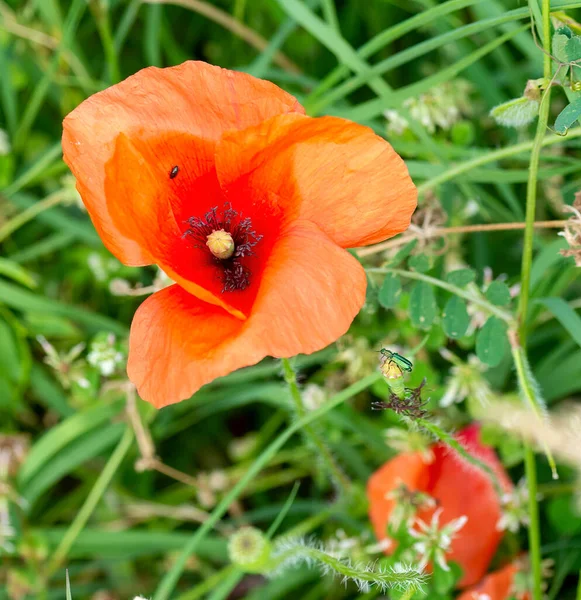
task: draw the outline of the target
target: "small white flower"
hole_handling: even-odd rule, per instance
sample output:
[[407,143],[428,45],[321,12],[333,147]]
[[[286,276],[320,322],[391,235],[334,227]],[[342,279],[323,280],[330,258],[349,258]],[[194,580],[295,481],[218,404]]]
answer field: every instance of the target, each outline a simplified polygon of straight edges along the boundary
[[402,135],[406,131],[408,127],[408,123],[406,119],[401,116],[397,111],[392,109],[389,109],[384,112],[384,115],[388,123],[387,129],[390,134]]
[[90,383],[88,379],[85,377],[80,377],[80,378],[76,380],[77,385],[83,389],[87,389],[90,387]]
[[486,371],[486,367],[481,363],[475,355],[470,355],[468,359],[468,363],[464,363],[449,351],[441,351],[442,356],[454,364],[450,370],[451,375],[446,379],[446,391],[440,402],[441,407],[446,407],[450,406],[454,403],[459,403],[470,397],[477,399],[483,405],[487,405],[495,397],[488,383],[482,374]]
[[[473,110],[469,99],[470,85],[461,80],[457,80],[436,86],[420,96],[406,99],[403,104],[404,108],[408,110],[412,119],[422,124],[429,133],[434,133],[438,127],[444,131],[448,130],[465,115],[469,115]],[[408,129],[409,123],[400,113],[390,108],[383,113],[388,123],[387,129],[389,133],[401,135]]]
[[408,489],[402,481],[397,487],[385,494],[385,499],[393,501],[395,505],[389,520],[389,525],[394,531],[398,531],[404,523],[409,530],[413,525],[418,511],[430,509],[436,507],[436,500],[427,493]]
[[310,411],[316,410],[325,403],[327,396],[324,389],[317,385],[309,382],[302,391],[302,398],[305,408]]
[[413,537],[417,539],[412,548],[418,553],[420,561],[419,566],[420,570],[424,569],[430,561],[437,564],[444,570],[448,572],[449,568],[446,561],[445,555],[450,549],[452,541],[456,533],[468,522],[468,517],[464,515],[457,518],[440,527],[440,516],[443,509],[439,508],[434,513],[429,524],[420,519],[416,519],[416,525],[418,529],[410,528],[408,532]]
[[111,334],[104,340],[100,340],[92,342],[87,358],[89,364],[99,369],[101,374],[106,377],[113,375],[117,367],[123,363],[124,355],[115,348],[115,336]]
[[508,530],[515,533],[518,531],[521,525],[525,527],[529,525],[528,502],[529,499],[528,488],[525,480],[521,480],[512,492],[503,494],[501,498],[501,506],[502,514],[495,528],[500,531]]

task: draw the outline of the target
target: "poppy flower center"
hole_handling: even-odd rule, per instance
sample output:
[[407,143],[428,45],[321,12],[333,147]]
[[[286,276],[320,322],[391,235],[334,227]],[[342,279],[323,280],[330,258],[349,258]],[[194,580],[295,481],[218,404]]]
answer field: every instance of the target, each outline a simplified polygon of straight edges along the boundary
[[228,232],[222,229],[213,232],[207,236],[206,244],[212,254],[217,258],[222,260],[230,258],[234,254],[235,248],[235,244],[232,235]]
[[252,222],[250,218],[245,218],[231,207],[230,203],[225,203],[220,211],[217,206],[209,210],[203,217],[191,217],[186,221],[190,228],[185,231],[184,236],[192,238],[195,242],[194,247],[206,250],[219,271],[219,276],[224,285],[221,293],[244,290],[250,285],[251,271],[245,263],[245,258],[256,255],[253,249],[263,237],[256,234],[252,227]]

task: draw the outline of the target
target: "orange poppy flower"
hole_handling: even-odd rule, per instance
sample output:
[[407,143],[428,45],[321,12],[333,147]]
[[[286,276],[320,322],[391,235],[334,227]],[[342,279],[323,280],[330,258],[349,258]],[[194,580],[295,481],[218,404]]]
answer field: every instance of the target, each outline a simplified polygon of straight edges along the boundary
[[[390,493],[403,483],[409,491],[416,491],[428,494],[436,500],[436,507],[419,509],[416,517],[428,523],[435,510],[441,511],[439,524],[444,525],[464,516],[468,519],[452,540],[450,550],[446,555],[447,559],[455,561],[462,567],[464,574],[458,586],[464,587],[474,584],[484,575],[502,537],[496,526],[501,515],[500,503],[490,478],[481,470],[469,464],[446,445],[436,444],[431,447],[433,459],[429,464],[421,453],[403,453],[390,460],[372,475],[368,482],[367,493],[370,502],[369,515],[378,539],[386,539],[387,527],[396,503]],[[468,452],[486,463],[494,470],[501,485],[509,492],[512,488],[512,483],[493,450],[480,442],[479,425],[471,425],[459,433],[456,438]]]
[[514,580],[515,576],[520,570],[516,564],[509,564],[501,569],[489,574],[482,579],[482,581],[463,592],[456,600],[509,600],[512,598],[518,598],[518,600],[530,600],[531,596],[528,592],[515,596],[514,585]]
[[63,156],[77,180],[77,188],[105,245],[124,264],[136,266],[156,264],[176,283],[148,298],[137,311],[131,327],[128,373],[143,398],[159,408],[186,398],[207,382],[268,356],[287,357],[321,349],[344,334],[365,300],[366,278],[360,263],[344,249],[374,243],[406,230],[416,203],[416,191],[404,164],[388,143],[367,128],[335,117],[309,118],[295,98],[268,82],[199,62],[190,62],[168,69],[148,68],[83,102],[64,121]]

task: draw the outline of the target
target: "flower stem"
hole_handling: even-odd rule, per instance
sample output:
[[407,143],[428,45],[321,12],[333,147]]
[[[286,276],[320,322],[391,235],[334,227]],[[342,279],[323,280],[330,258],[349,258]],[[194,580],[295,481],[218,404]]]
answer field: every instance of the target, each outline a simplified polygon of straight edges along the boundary
[[369,587],[375,585],[382,591],[395,587],[400,588],[405,587],[414,591],[417,585],[421,586],[425,583],[426,577],[422,572],[411,567],[400,571],[393,569],[377,570],[367,567],[354,566],[349,562],[336,557],[323,550],[298,543],[296,546],[274,557],[271,566],[272,570],[284,568],[284,563],[288,561],[293,565],[297,557],[323,565],[326,569],[343,576],[344,579],[354,581],[362,591],[369,590]]
[[[526,222],[510,222],[506,223],[494,223],[447,227],[437,227],[426,229],[422,229],[416,233],[403,235],[397,238],[366,247],[357,249],[357,256],[363,257],[404,245],[416,239],[426,240],[454,234],[519,230],[526,228]],[[536,221],[533,226],[540,229],[549,229],[553,228],[558,229],[564,228],[568,224],[568,220],[554,220],[550,221]]]
[[[324,442],[310,425],[305,425],[304,430],[306,435],[319,452],[329,471],[344,494],[350,489],[351,483],[336,462],[333,456]],[[284,371],[284,376],[289,388],[299,418],[303,418],[306,412],[296,378],[296,374],[288,358],[281,359]]]
[[530,445],[525,444],[525,465],[526,477],[529,495],[528,503],[529,519],[529,526],[528,530],[530,562],[531,566],[533,579],[532,600],[542,600],[542,582],[541,561],[540,538],[539,513],[537,494],[537,478],[535,457]]
[[491,481],[499,498],[505,493],[494,470],[486,463],[472,455],[451,435],[433,423],[423,418],[417,418],[413,421],[425,429],[431,434],[439,440],[452,448],[461,455],[463,459],[485,472]]
[[[527,187],[524,243],[521,270],[521,290],[517,314],[519,326],[519,344],[524,352],[526,348],[526,323],[528,312],[533,249],[534,223],[536,211],[539,160],[548,122],[551,93],[551,86],[547,86],[542,96],[536,132],[531,151]],[[542,590],[540,536],[537,479],[535,457],[531,446],[525,442],[525,470],[529,495],[529,526],[528,531],[530,559],[533,577],[532,600],[542,600]],[[542,0],[542,19],[544,59],[543,63],[545,79],[550,79],[552,67],[550,58],[551,44],[550,0]],[[526,382],[519,374],[519,381]],[[518,360],[514,361],[518,371]],[[533,2],[538,0],[529,0],[529,5]]]
[[441,280],[421,273],[392,268],[367,268],[366,271],[370,273],[390,273],[411,279],[422,281],[432,285],[446,290],[453,294],[482,307],[489,312],[504,321],[510,326],[514,323],[514,318],[511,313],[500,308],[490,303],[483,298],[463,289]]
[[[518,336],[516,332],[510,331],[509,336],[511,344],[511,349],[519,386],[522,394],[537,418],[542,422],[545,417],[545,406],[543,401],[537,394],[538,385],[534,378],[531,371],[523,348],[518,343]],[[551,470],[553,479],[558,479],[558,475],[556,465],[550,449],[541,438],[539,441],[542,445]]]
[[[551,91],[551,86],[547,86],[542,96],[536,132],[532,146],[529,167],[529,175],[527,185],[524,243],[521,268],[521,292],[519,298],[518,314],[519,326],[519,335],[522,346],[526,348],[526,329],[525,325],[528,311],[533,248],[534,228],[535,219],[540,155],[547,127],[550,107]],[[551,61],[550,0],[542,0],[544,65],[544,77],[549,80],[551,76]]]

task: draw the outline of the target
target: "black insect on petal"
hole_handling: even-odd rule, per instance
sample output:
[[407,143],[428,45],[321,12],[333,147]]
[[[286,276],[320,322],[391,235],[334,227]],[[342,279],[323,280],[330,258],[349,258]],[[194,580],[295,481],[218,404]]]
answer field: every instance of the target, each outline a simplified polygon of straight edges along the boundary
[[171,170],[169,175],[170,179],[174,179],[178,174],[179,170],[179,166],[174,166]]

